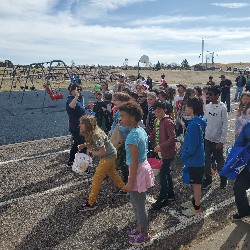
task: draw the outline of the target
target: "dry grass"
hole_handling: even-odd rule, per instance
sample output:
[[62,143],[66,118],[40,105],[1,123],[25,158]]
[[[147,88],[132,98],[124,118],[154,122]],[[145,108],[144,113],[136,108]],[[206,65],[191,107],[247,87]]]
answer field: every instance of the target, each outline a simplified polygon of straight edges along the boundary
[[[209,70],[205,71],[181,70],[162,70],[158,71],[148,70],[140,70],[140,74],[144,76],[145,78],[149,75],[153,80],[156,84],[161,79],[161,75],[164,73],[166,77],[167,83],[172,84],[185,83],[189,85],[199,85],[204,84],[207,82],[210,75],[214,77],[213,80],[217,83],[221,82],[219,76],[224,73],[228,79],[234,81],[237,75],[231,72],[225,72],[227,66],[242,68],[244,68],[250,65],[250,63],[240,64],[234,63],[229,64],[220,64],[214,65],[223,69],[222,71],[218,70],[212,71]],[[6,91],[10,90],[12,83],[12,77],[2,77],[1,75],[0,80],[1,91]],[[27,79],[27,84],[29,90],[32,85],[37,89],[43,89],[43,85],[45,81],[41,79],[35,79],[32,83],[31,79]],[[69,81],[63,81],[57,82],[52,80],[50,83],[53,89],[59,88],[67,88],[69,84]],[[20,87],[25,85],[26,80],[25,77],[21,77],[19,82],[15,77],[12,84],[17,86],[12,90],[20,90]],[[123,72],[128,76],[137,76],[139,71],[135,70],[124,70]],[[86,89],[92,89],[96,82],[93,81],[89,82],[83,82],[83,87]],[[0,74],[3,74],[4,68],[0,68]],[[122,72],[122,70],[115,70],[116,72]],[[110,86],[111,86],[115,83],[111,81]],[[114,69],[109,71],[114,72]],[[11,69],[8,71],[11,72]]]

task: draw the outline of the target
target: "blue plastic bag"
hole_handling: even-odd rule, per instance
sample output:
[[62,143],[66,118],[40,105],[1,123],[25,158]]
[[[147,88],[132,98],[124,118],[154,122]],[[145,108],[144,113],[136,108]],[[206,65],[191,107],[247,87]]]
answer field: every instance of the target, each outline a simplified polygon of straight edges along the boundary
[[247,166],[250,159],[250,143],[249,143],[244,147],[236,147],[234,146],[230,151],[228,155],[225,163],[223,167],[219,173],[220,175],[225,176],[230,179],[234,180],[246,166]]

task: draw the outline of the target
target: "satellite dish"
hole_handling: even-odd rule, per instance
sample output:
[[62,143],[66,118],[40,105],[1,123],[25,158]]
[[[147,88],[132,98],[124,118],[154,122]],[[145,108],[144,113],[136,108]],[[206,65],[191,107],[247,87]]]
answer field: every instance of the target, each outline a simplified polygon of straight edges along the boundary
[[142,55],[139,61],[139,62],[147,64],[149,61],[149,57],[147,55],[143,55],[143,57]]

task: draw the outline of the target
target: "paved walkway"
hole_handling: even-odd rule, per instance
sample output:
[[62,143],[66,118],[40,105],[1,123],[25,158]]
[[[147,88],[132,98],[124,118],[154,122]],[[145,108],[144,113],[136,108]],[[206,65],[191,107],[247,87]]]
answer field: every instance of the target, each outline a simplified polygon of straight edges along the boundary
[[248,250],[250,249],[250,224],[240,221],[236,221],[238,222],[231,223],[222,229],[215,233],[211,235],[203,241],[199,242],[195,242],[190,248],[187,249],[191,250],[212,250],[210,249],[217,250],[217,249],[224,250],[229,250],[233,249]]

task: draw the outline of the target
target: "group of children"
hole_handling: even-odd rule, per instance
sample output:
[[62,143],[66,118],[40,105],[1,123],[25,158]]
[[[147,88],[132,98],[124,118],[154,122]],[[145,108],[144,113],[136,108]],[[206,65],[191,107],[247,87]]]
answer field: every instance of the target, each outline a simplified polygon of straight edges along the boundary
[[[94,174],[88,201],[79,208],[82,212],[93,210],[97,207],[96,200],[103,181],[106,176],[110,177],[119,190],[116,194],[124,194],[129,193],[131,202],[135,213],[136,225],[132,230],[128,232],[129,242],[134,245],[146,245],[151,244],[151,239],[148,233],[148,218],[145,205],[146,199],[146,191],[154,185],[154,174],[146,158],[153,157],[163,160],[159,175],[160,184],[159,193],[156,202],[152,204],[152,209],[158,210],[168,205],[170,201],[175,200],[175,194],[171,171],[171,165],[177,153],[176,140],[177,136],[182,135],[184,139],[180,155],[186,173],[183,177],[184,182],[193,186],[193,198],[189,201],[182,204],[182,214],[189,216],[201,213],[201,191],[209,188],[212,183],[211,158],[213,157],[217,165],[218,171],[223,167],[224,163],[223,151],[228,129],[228,123],[227,110],[225,104],[219,101],[221,91],[219,86],[210,86],[202,91],[201,87],[189,88],[184,84],[177,85],[177,94],[166,85],[158,90],[149,91],[144,89],[137,92],[132,92],[125,80],[125,75],[121,75],[120,80],[116,87],[120,91],[116,92],[111,92],[106,84],[105,89],[100,89],[95,92],[96,101],[92,106],[93,115],[86,115],[82,110],[82,106],[77,102],[78,90],[70,87],[70,95],[67,102],[67,109],[71,124],[73,119],[79,119],[79,137],[85,138],[80,142],[78,137],[73,138],[73,150],[78,142],[77,151],[85,150],[90,156],[97,156],[100,160]],[[250,114],[250,94],[244,93],[241,98],[236,120],[237,136],[245,123],[249,122]],[[112,134],[116,127],[124,140],[119,146],[114,147],[111,140]],[[227,178],[220,175],[220,188],[224,190],[227,186]],[[118,174],[117,169],[121,169],[122,177]]]

